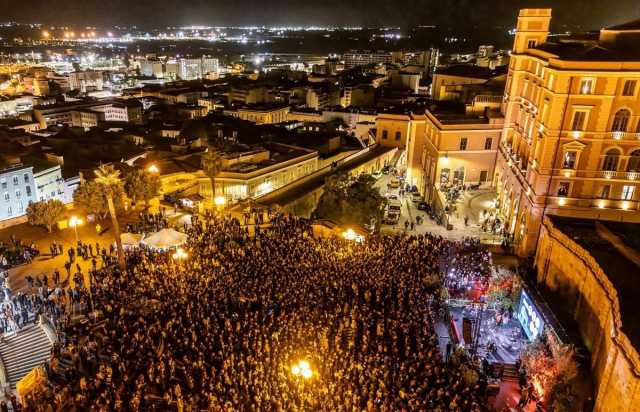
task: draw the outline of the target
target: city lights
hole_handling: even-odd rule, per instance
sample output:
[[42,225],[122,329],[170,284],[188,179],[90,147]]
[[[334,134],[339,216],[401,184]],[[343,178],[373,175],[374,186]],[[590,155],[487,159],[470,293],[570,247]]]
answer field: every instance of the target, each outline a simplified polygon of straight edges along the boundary
[[188,257],[188,253],[183,249],[182,248],[178,248],[175,253],[172,254],[172,258],[175,260],[183,260],[187,258]]
[[297,377],[301,377],[305,379],[309,379],[314,375],[309,362],[305,360],[302,360],[295,364],[291,368],[291,373]]
[[154,163],[147,168],[148,173],[149,172],[154,174],[159,173],[159,168]]

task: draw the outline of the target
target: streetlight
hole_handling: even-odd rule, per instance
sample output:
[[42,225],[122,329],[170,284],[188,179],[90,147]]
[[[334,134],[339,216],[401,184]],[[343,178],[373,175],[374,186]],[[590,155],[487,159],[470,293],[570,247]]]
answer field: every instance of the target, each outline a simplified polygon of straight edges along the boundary
[[151,164],[147,169],[148,172],[151,173],[159,173],[159,169],[155,164]]
[[313,372],[311,369],[309,362],[305,360],[301,360],[296,364],[291,367],[291,371],[293,375],[297,377],[300,376],[304,378],[304,379],[308,379],[312,377],[313,376]]
[[348,229],[342,233],[343,238],[350,241],[354,241],[359,243],[363,241],[364,237],[363,236],[358,234],[351,228]]
[[226,203],[226,198],[223,196],[217,196],[214,198],[214,202],[217,207],[223,207]]
[[187,258],[188,257],[188,253],[183,250],[182,248],[178,248],[174,254],[172,255],[173,259],[178,260],[183,260]]
[[76,243],[80,242],[79,241],[77,229],[77,225],[78,226],[83,224],[83,220],[74,215],[69,220],[69,226],[74,228],[75,235],[76,239]]

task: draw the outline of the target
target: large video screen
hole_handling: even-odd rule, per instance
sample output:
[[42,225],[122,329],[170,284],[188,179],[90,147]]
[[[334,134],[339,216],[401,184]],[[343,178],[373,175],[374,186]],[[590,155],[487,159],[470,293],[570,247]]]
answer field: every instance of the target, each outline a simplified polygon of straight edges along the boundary
[[523,328],[527,337],[531,341],[535,340],[542,332],[544,328],[544,322],[541,315],[524,289],[523,288],[521,295],[520,304],[517,313],[517,317]]

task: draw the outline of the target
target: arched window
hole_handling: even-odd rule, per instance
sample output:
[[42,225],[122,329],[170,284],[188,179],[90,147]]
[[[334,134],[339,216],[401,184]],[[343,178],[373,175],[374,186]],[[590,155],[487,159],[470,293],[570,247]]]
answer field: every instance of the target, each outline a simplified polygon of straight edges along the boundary
[[630,155],[627,167],[627,171],[630,172],[640,172],[640,149],[633,151]]
[[616,132],[626,132],[629,122],[631,115],[630,111],[625,109],[621,109],[615,114],[612,126],[611,131]]
[[620,155],[618,149],[609,149],[606,153],[602,167],[602,170],[607,171],[617,171],[619,160]]

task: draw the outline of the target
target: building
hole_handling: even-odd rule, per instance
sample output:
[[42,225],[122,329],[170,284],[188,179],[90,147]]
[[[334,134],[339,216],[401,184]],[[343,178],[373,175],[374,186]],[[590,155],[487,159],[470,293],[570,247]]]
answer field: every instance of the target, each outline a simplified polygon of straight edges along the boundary
[[413,140],[417,139],[419,135],[424,135],[424,130],[426,117],[424,107],[414,107],[393,109],[378,115],[376,119],[376,140],[381,146],[390,147],[395,147],[401,149],[406,149]]
[[145,60],[139,61],[140,73],[143,76],[147,77],[164,78],[164,68],[162,62],[158,60],[154,60],[144,59]]
[[252,105],[226,110],[223,111],[224,115],[231,116],[258,124],[266,124],[281,123],[287,121],[287,116],[290,109],[288,105],[268,104],[260,104],[256,105]]
[[463,101],[468,100],[468,96],[464,92],[472,90],[470,86],[474,85],[479,86],[485,89],[492,84],[497,84],[500,90],[501,95],[507,76],[507,72],[506,68],[500,67],[493,70],[485,67],[481,67],[469,64],[456,64],[451,66],[438,68],[434,74],[431,89],[431,95],[434,100],[454,100]]
[[217,59],[204,56],[200,58],[191,58],[193,59],[182,58],[178,60],[178,69],[177,76],[183,80],[192,80],[204,78],[208,73],[214,73],[216,76],[219,72],[218,59]]
[[104,101],[85,101],[61,104],[56,104],[40,106],[35,107],[33,113],[34,119],[38,122],[41,129],[45,129],[49,126],[62,124],[71,125],[78,127],[88,128],[97,126],[100,121],[115,121],[128,122],[137,124],[142,123],[142,104],[134,99],[130,99],[125,101],[118,100]]
[[380,64],[392,63],[393,57],[391,52],[379,51],[375,52],[369,51],[363,51],[351,50],[343,55],[345,70],[348,70],[355,67],[372,64]]
[[440,208],[444,205],[440,191],[441,187],[455,184],[474,185],[491,185],[495,168],[498,148],[503,126],[503,118],[500,112],[488,111],[479,115],[472,111],[466,112],[464,106],[441,103],[429,107],[425,113],[425,125],[423,134],[417,134],[407,147],[407,183],[416,186],[426,201]]
[[15,219],[25,215],[27,206],[32,202],[37,201],[37,196],[36,185],[32,166],[25,166],[18,164],[0,171],[0,226],[4,226],[8,223],[1,221],[6,220],[15,221]]
[[584,344],[590,355],[584,356],[593,378],[595,399],[593,411],[598,412],[616,411],[623,412],[637,412],[640,405],[640,330],[637,326],[639,321],[637,303],[640,299],[640,289],[636,280],[640,265],[640,253],[637,242],[637,234],[640,230],[640,224],[588,220],[553,216],[546,216],[542,224],[535,261],[538,284],[559,303],[553,310],[563,312],[564,317],[575,321]]
[[544,215],[548,214],[630,222],[640,221],[638,181],[640,177],[640,50],[640,21],[607,28],[593,34],[547,38],[551,15],[551,9],[523,9],[519,15],[502,109],[505,117],[505,126],[502,134],[495,181],[499,193],[498,205],[516,251],[522,256],[534,253]]
[[[223,153],[222,170],[215,179],[216,183],[216,196],[222,195],[229,201],[233,202],[249,198],[257,198],[285,186],[298,179],[316,171],[318,167],[318,152],[294,146],[279,144],[272,144],[268,148],[258,147],[238,146],[233,150]],[[211,179],[207,177],[200,177],[199,182],[199,194],[205,199],[212,199]]]
[[36,197],[37,201],[44,201],[54,199],[60,200],[64,203],[70,203],[73,199],[68,197],[66,193],[66,184],[62,174],[62,170],[60,165],[52,165],[34,166],[34,173],[33,173],[36,190]]
[[306,107],[315,110],[321,110],[327,107],[340,105],[340,91],[325,84],[317,86],[311,87],[307,90],[306,99]]
[[103,73],[100,71],[79,71],[75,72],[69,73],[69,86],[70,90],[78,90],[84,93],[92,91],[98,91],[103,90]]

